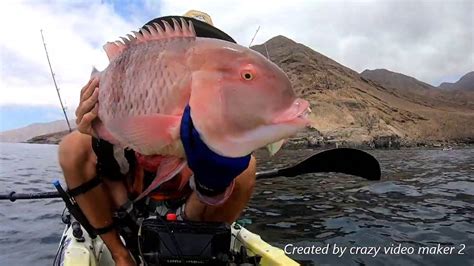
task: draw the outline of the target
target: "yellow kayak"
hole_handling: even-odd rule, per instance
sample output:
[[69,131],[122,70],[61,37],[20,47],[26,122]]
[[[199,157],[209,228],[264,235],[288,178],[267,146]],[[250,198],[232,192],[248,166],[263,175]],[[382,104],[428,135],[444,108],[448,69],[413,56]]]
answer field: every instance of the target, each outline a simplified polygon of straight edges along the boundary
[[[54,265],[75,266],[102,266],[115,265],[110,253],[106,246],[100,237],[91,238],[80,224],[74,221],[69,224],[67,224],[62,236],[54,263]],[[231,233],[230,252],[234,254],[244,255],[248,258],[246,262],[237,264],[230,261],[223,265],[255,265],[270,266],[275,265],[288,266],[299,265],[297,262],[288,257],[282,249],[273,246],[262,240],[258,234],[253,233],[236,223],[230,225]],[[80,230],[83,234],[77,234]],[[144,265],[142,262],[137,265]],[[180,263],[175,264],[180,266]]]

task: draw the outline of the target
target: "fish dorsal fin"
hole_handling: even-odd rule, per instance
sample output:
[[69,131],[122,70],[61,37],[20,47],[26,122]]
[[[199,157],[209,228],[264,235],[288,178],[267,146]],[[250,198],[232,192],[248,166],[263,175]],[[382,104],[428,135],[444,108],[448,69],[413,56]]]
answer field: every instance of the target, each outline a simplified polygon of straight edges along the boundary
[[172,18],[173,26],[170,25],[167,21],[163,20],[162,21],[164,28],[157,23],[153,23],[153,25],[147,25],[144,27],[148,30],[141,29],[143,30],[140,32],[132,31],[133,35],[129,34],[125,37],[121,37],[121,40],[106,43],[103,47],[110,61],[114,59],[118,56],[131,45],[155,40],[159,40],[177,37],[196,37],[194,27],[191,21],[186,22],[182,17],[180,24],[176,19]]

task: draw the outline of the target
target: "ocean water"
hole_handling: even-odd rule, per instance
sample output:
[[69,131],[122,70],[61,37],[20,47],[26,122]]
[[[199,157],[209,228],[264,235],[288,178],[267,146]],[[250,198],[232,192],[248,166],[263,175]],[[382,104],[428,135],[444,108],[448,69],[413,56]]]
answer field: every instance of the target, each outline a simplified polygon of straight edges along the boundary
[[[292,257],[307,265],[474,265],[474,149],[455,149],[450,151],[430,150],[368,151],[380,161],[382,168],[382,180],[376,182],[341,174],[308,174],[291,178],[280,178],[258,181],[254,196],[241,217],[248,223],[247,228],[261,235],[263,239],[292,253]],[[0,265],[51,265],[63,227],[60,216],[65,205],[58,199],[34,200],[0,201]],[[17,144],[0,143],[0,193],[17,192],[36,192],[53,191],[52,181],[62,178],[57,161],[57,145]],[[295,162],[317,151],[307,150],[293,151],[285,151],[270,159],[266,155],[258,153],[259,169],[279,168]],[[437,252],[439,248],[449,254],[424,254]],[[335,246],[346,250],[342,254]]]
[[[63,227],[60,216],[64,206],[62,199],[47,199],[43,200],[31,200],[11,202],[7,201],[0,201],[0,265],[51,265],[54,258]],[[51,182],[62,177],[57,160],[57,145],[23,144],[12,144],[0,143],[0,193],[4,194],[11,191],[30,193],[56,190]]]

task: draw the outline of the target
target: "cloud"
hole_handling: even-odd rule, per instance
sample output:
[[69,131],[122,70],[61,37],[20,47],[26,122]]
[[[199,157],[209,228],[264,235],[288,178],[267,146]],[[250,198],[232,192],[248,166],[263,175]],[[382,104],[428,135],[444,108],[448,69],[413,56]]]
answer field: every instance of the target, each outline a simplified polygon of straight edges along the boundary
[[58,106],[58,99],[50,76],[39,29],[43,30],[52,64],[63,98],[71,110],[77,105],[80,88],[88,81],[92,65],[101,69],[107,67],[108,61],[102,49],[103,44],[136,29],[154,17],[173,14],[180,15],[191,9],[203,10],[211,15],[215,25],[228,33],[241,44],[247,46],[259,25],[261,28],[253,43],[259,44],[277,35],[284,35],[313,49],[359,72],[365,69],[385,68],[412,76],[429,83],[437,85],[443,81],[454,81],[467,72],[474,70],[474,1],[465,0],[443,1],[439,0],[409,1],[388,0],[384,1],[367,0],[333,1],[244,1],[238,0],[216,1],[165,0],[119,1],[105,0],[75,1],[0,1],[0,105],[13,104]]
[[177,1],[168,0],[160,2],[164,13],[181,14],[191,7],[208,12],[213,18],[215,25],[227,32],[243,45],[248,45],[257,27],[262,27],[253,43],[261,43],[276,35],[284,35],[311,48],[359,72],[365,69],[385,68],[412,76],[429,83],[438,85],[444,77],[458,77],[474,69],[474,1],[465,0],[443,1],[439,0],[411,1],[390,0],[386,1],[298,1],[274,1],[270,4],[265,1],[244,2],[240,1]]
[[2,1],[0,8],[0,29],[2,33],[0,37],[0,60],[1,64],[0,79],[0,85],[1,93],[0,104],[56,105],[58,101],[53,83],[50,75],[40,32],[42,28],[53,69],[62,94],[66,102],[72,106],[77,105],[79,92],[82,85],[86,83],[93,65],[104,69],[108,63],[106,55],[102,50],[102,45],[108,41],[113,40],[128,31],[138,28],[138,23],[132,18],[127,20],[117,15],[110,5],[96,2],[86,3],[63,2],[35,1],[24,2],[18,1]]

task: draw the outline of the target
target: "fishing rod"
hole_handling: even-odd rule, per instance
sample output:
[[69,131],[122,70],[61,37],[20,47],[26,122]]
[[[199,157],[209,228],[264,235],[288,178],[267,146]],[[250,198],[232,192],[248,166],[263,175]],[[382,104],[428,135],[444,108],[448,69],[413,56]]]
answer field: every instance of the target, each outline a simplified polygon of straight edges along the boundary
[[46,56],[50,70],[51,75],[54,83],[60,103],[62,110],[66,120],[68,126],[69,132],[73,132],[72,131],[69,120],[67,116],[66,109],[63,103],[62,99],[60,95],[60,91],[57,84],[55,77],[55,75],[52,68],[48,52],[46,46],[45,40],[44,38],[42,29],[40,30],[43,44],[45,50]]
[[[379,163],[376,158],[366,152],[360,150],[348,148],[337,148],[314,154],[294,165],[289,167],[258,172],[256,174],[256,179],[267,179],[281,176],[290,177],[311,173],[325,173],[329,172],[342,173],[361,177],[368,180],[380,180],[381,176],[381,171]],[[12,192],[8,194],[0,194],[0,200],[9,200],[13,202],[18,199],[32,199],[55,198],[61,198],[60,192],[54,192],[32,193],[26,193],[24,194]]]
[[[249,47],[251,46],[256,36],[260,29],[260,25],[259,25],[252,39],[251,40],[250,44],[247,46]],[[270,60],[271,60],[269,54],[266,43],[264,41],[263,45],[265,49],[267,59]]]
[[252,37],[251,41],[248,46],[249,48],[251,46],[256,36],[260,29],[260,25],[259,25],[254,35],[253,34],[253,39]]

